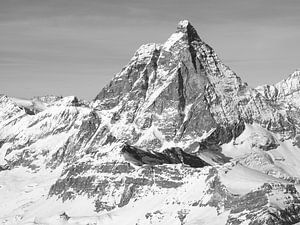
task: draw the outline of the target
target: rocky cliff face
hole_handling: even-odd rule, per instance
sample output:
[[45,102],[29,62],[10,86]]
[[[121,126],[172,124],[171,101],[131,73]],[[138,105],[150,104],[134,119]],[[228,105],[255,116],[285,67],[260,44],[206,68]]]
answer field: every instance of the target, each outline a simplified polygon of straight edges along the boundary
[[[300,113],[298,100],[300,75],[297,71],[278,84],[250,88],[227,66],[223,64],[212,48],[201,39],[192,25],[187,21],[180,21],[176,31],[164,44],[146,44],[140,47],[129,62],[96,97],[94,101],[89,103],[73,97],[37,97],[27,101],[0,95],[0,178],[1,182],[0,197],[6,195],[18,196],[16,202],[8,199],[3,200],[11,203],[12,209],[2,204],[0,208],[3,212],[2,224],[171,224],[293,224],[299,221],[299,180],[300,174],[299,127]],[[21,188],[8,188],[8,180]],[[83,204],[87,210],[82,210]]]
[[[202,136],[205,132],[222,127],[234,126],[242,121],[249,123],[255,122],[275,132],[282,132],[284,138],[290,138],[295,136],[295,127],[299,122],[296,115],[298,115],[297,102],[290,102],[289,107],[283,104],[291,94],[286,92],[298,93],[298,72],[294,73],[291,77],[272,88],[268,86],[251,89],[232,71],[222,63],[212,48],[202,41],[195,30],[188,21],[183,21],[178,24],[177,31],[162,45],[150,44],[142,46],[136,53],[128,65],[113,79],[109,85],[102,90],[96,98],[98,104],[97,108],[113,111],[114,115],[111,119],[113,123],[127,124],[135,127],[137,132],[155,127],[162,135],[166,141],[172,141],[176,142],[192,140]],[[154,149],[162,146],[162,141],[156,138]],[[144,144],[148,147],[149,143]]]

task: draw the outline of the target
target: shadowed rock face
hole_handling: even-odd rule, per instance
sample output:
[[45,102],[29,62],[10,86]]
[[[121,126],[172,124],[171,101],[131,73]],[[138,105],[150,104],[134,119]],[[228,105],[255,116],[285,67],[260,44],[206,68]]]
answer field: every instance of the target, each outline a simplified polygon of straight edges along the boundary
[[161,152],[153,152],[155,151],[150,152],[144,151],[132,146],[126,145],[122,148],[121,152],[127,161],[139,166],[144,165],[151,165],[174,164],[185,164],[195,168],[201,168],[205,166],[206,166],[210,165],[196,156],[186,153],[181,149],[179,148],[173,148],[167,149]]
[[[115,114],[111,119],[114,124],[123,123],[136,125],[141,131],[137,130],[137,134],[154,126],[162,133],[167,141],[179,142],[194,139],[213,129],[227,134],[222,142],[229,142],[234,136],[229,134],[226,130],[237,125],[242,121],[248,123],[257,123],[273,132],[280,133],[286,139],[293,137],[298,133],[300,111],[296,107],[298,101],[291,101],[291,95],[299,92],[299,73],[273,87],[264,86],[253,89],[247,86],[230,68],[223,64],[212,48],[203,41],[189,22],[183,20],[178,26],[176,31],[163,45],[153,44],[143,45],[135,54],[127,66],[119,73],[114,78],[96,97],[98,109],[112,110]],[[149,147],[146,145],[138,147]],[[223,132],[219,127],[223,127]]]
[[199,143],[199,150],[211,150],[211,151],[215,150],[219,150],[221,149],[221,145],[229,142],[232,140],[234,140],[243,132],[245,128],[245,124],[242,120],[238,122],[230,125],[219,126],[207,137],[200,142]]

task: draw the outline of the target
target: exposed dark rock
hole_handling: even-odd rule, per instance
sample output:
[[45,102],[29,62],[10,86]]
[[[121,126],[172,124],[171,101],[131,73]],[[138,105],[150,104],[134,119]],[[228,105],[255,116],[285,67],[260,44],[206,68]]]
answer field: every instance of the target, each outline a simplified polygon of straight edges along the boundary
[[229,124],[225,125],[219,125],[209,136],[199,143],[199,149],[202,150],[213,150],[220,149],[220,145],[230,142],[232,140],[234,140],[244,131],[245,127],[244,121],[240,121],[231,125]]
[[36,113],[33,109],[27,108],[23,108],[26,114],[31,115],[35,115]]
[[105,141],[104,141],[103,145],[111,144],[117,141],[116,137],[112,136],[114,135],[108,134]]
[[119,204],[118,203],[118,207],[122,207],[128,204],[132,197],[134,192],[135,186],[134,184],[128,184],[130,185],[126,185],[123,193]]
[[270,150],[275,149],[280,145],[275,139],[276,138],[272,137],[271,138],[267,140],[268,141],[262,144],[260,143],[253,143],[251,147],[256,147],[266,151]]
[[95,111],[92,111],[87,118],[83,121],[82,122],[79,133],[77,135],[78,139],[77,137],[79,143],[84,144],[88,143],[97,130],[101,123],[101,120]]
[[86,194],[91,197],[94,191],[93,186],[96,177],[94,176],[89,176],[87,177],[69,177],[65,179],[61,180],[57,180],[55,184],[50,188],[49,195],[50,197],[55,195],[56,196],[60,198],[64,201],[73,199],[78,195]]
[[174,164],[180,164],[180,163],[188,165],[192,167],[199,168],[210,165],[196,156],[187,153],[182,150],[183,149],[177,148],[173,148],[167,149],[160,153],[161,152],[153,152],[155,151],[150,152],[144,151],[132,146],[126,145],[124,145],[121,151],[127,161],[140,166],[145,164],[150,165]]
[[0,140],[0,148],[5,144],[5,140]]
[[116,206],[111,206],[105,202],[101,201],[100,199],[96,199],[95,204],[95,210],[96,212],[109,211],[113,210]]
[[4,164],[6,165],[0,165],[0,172],[3,171],[11,169],[10,168],[8,164]]
[[64,211],[61,215],[60,213],[60,218],[65,221],[68,221],[70,218]]

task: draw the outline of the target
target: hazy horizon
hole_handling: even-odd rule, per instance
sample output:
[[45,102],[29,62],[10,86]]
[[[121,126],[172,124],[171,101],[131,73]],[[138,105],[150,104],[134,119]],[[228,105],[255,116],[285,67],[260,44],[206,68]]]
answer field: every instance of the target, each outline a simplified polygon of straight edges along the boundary
[[84,0],[50,0],[46,1],[34,0],[0,0],[0,94],[27,98],[49,94],[66,96],[73,95],[89,100],[93,99],[98,93],[129,61],[133,54],[141,44],[150,42],[163,43],[175,30],[179,20],[188,19],[195,28],[202,39],[214,48],[219,57],[246,82],[251,86],[275,83],[285,78],[300,66],[300,49],[299,45],[300,35],[300,2],[296,0],[254,0],[250,1],[238,0],[219,1],[215,0],[189,0],[185,1],[173,0],[158,1],[134,0]]

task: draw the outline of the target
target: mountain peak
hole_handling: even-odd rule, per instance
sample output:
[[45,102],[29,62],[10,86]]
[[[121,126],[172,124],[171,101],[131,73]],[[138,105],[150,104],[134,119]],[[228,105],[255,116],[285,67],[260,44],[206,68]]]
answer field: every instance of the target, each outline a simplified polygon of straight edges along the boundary
[[300,95],[300,71],[297,69],[283,80],[273,85],[263,85],[256,88],[256,89],[266,97],[273,100],[276,99],[280,99],[288,97],[290,103],[293,102],[298,106],[300,106],[299,103],[298,98]]
[[187,34],[188,37],[190,41],[196,40],[200,40],[200,38],[196,30],[191,24],[188,20],[183,20],[179,21],[179,22],[177,26],[177,33],[183,33]]
[[298,69],[297,69],[288,77],[291,78],[295,78],[300,79],[300,70]]
[[190,25],[191,25],[189,21],[187,20],[182,20],[180,21],[179,22],[177,27],[179,28],[177,29],[186,28]]
[[292,83],[290,82],[294,83],[297,82],[295,83],[300,83],[300,70],[296,69],[293,73],[289,74],[285,79],[281,81],[274,85],[276,85],[284,83]]

